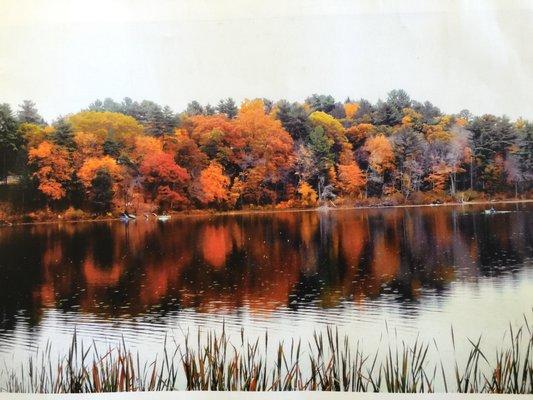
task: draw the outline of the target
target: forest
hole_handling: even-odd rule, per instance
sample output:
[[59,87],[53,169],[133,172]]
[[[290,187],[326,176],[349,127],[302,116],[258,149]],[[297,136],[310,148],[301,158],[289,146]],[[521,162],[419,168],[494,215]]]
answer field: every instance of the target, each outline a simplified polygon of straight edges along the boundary
[[456,114],[445,114],[433,104],[414,100],[403,90],[391,90],[386,99],[373,104],[365,99],[337,101],[330,95],[311,95],[303,103],[262,99],[245,100],[238,106],[232,98],[223,99],[215,106],[191,102],[182,113],[146,100],[139,102],[126,98],[119,103],[111,99],[98,100],[79,112],[60,117],[51,123],[45,123],[33,101],[25,100],[15,112],[8,104],[0,104],[0,221],[22,216],[27,222],[63,213],[64,218],[77,219],[89,216],[109,215],[126,210],[135,213],[166,212],[182,210],[228,210],[274,208],[281,209],[315,207],[325,204],[336,206],[421,204],[517,197],[526,198],[531,194],[533,178],[533,123],[522,118],[512,121],[505,116],[473,115],[466,109]]

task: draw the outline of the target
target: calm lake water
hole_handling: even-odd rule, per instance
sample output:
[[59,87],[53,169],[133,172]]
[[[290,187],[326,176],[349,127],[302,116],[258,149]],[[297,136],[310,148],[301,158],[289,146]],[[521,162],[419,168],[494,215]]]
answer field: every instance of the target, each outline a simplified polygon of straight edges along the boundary
[[451,358],[450,328],[452,324],[460,346],[467,346],[466,337],[476,338],[482,333],[484,346],[491,352],[499,345],[509,323],[520,324],[524,316],[531,317],[533,302],[533,205],[524,203],[495,205],[500,214],[483,215],[484,206],[454,206],[385,209],[288,212],[228,216],[175,218],[165,223],[141,220],[126,224],[120,222],[66,223],[0,228],[0,364],[16,365],[49,341],[57,352],[64,352],[75,328],[82,340],[103,345],[116,344],[121,337],[148,359],[161,349],[165,334],[173,335],[179,342],[182,330],[220,330],[224,321],[227,330],[238,339],[241,326],[251,336],[269,333],[270,340],[309,339],[314,331],[332,324],[365,344],[369,352],[375,350],[382,334],[393,332],[402,340],[410,341],[417,336],[439,343],[440,358]]

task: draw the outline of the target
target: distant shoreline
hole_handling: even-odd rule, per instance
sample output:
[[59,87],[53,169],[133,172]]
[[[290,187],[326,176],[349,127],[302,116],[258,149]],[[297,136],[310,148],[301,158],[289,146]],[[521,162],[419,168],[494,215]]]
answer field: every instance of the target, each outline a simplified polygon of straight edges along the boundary
[[[379,209],[411,208],[426,207],[461,206],[497,204],[532,203],[533,199],[510,199],[506,200],[489,201],[487,200],[480,201],[460,202],[453,202],[437,204],[413,204],[391,205],[359,206],[346,206],[332,207],[322,210],[318,207],[312,208],[273,209],[252,210],[214,211],[206,210],[178,211],[169,214],[174,218],[209,217],[230,216],[245,215],[282,213],[332,211],[358,210]],[[26,222],[15,222],[4,224],[0,224],[0,228],[5,227],[32,225],[71,223],[79,223],[102,222],[119,221],[119,217],[109,217],[105,218],[88,218],[75,220],[69,219],[59,219],[42,221]],[[141,215],[136,219],[144,221],[147,220]],[[154,221],[154,218],[150,218],[149,221]]]

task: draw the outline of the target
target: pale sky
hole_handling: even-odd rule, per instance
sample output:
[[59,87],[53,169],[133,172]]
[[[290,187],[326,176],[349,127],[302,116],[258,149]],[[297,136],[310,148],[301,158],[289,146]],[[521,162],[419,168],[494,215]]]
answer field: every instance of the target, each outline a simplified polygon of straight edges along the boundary
[[453,113],[465,108],[476,114],[488,113],[533,119],[533,1],[426,1],[258,0],[185,0],[181,1],[129,0],[50,0],[46,1],[0,0],[0,100],[15,107],[25,99],[33,99],[46,120],[82,109],[97,98],[111,97],[118,101],[127,96],[135,100],[149,99],[181,112],[191,100],[214,104],[220,99],[231,96],[237,100],[260,97],[303,101],[311,93],[331,94],[338,100],[363,97],[374,102],[395,88],[404,88],[414,99],[431,101],[445,112]]

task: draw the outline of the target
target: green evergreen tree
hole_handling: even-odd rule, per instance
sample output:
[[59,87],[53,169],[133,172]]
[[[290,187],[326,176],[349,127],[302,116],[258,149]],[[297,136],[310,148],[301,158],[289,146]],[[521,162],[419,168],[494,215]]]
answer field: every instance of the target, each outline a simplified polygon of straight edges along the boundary
[[16,160],[17,156],[23,145],[23,139],[18,133],[18,123],[14,117],[11,109],[8,104],[0,104],[0,178],[4,179],[7,185],[7,177]]
[[334,162],[334,155],[332,151],[333,140],[326,136],[324,129],[320,126],[316,126],[311,132],[309,136],[309,147],[315,156],[318,166],[321,171],[324,171],[333,166]]
[[17,118],[20,123],[30,123],[39,125],[43,125],[45,123],[44,119],[40,116],[36,107],[35,108],[35,103],[29,100],[24,100],[20,106],[19,104],[19,109],[17,113]]
[[64,118],[60,118],[54,125],[54,132],[52,136],[52,141],[56,144],[64,147],[70,151],[74,151],[76,148],[76,144],[74,140],[74,136],[72,127],[70,123]]
[[281,100],[277,105],[278,110],[277,113],[277,117],[286,131],[291,135],[293,139],[298,141],[307,139],[311,130],[308,118],[308,115],[304,108],[300,104],[296,103],[291,104],[285,100]]
[[320,111],[328,113],[334,109],[335,105],[335,101],[333,97],[329,95],[322,95],[315,94],[305,99],[305,103],[309,105],[314,111]]
[[189,115],[192,116],[198,115],[202,115],[204,114],[204,110],[200,103],[198,101],[194,100],[188,104],[185,112]]
[[235,117],[237,115],[238,109],[236,105],[234,100],[230,97],[225,100],[220,100],[219,105],[218,103],[217,109],[219,113],[224,114],[229,118],[231,119]]

